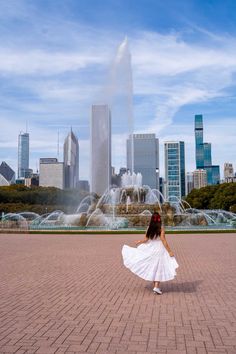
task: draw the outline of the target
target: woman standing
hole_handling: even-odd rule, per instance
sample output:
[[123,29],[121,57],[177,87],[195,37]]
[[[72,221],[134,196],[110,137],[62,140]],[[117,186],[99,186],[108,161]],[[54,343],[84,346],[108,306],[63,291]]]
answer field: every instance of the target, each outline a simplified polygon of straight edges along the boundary
[[137,248],[135,248],[124,245],[122,249],[122,253],[124,265],[134,273],[143,279],[150,281],[153,281],[153,293],[161,295],[162,293],[160,286],[160,282],[174,279],[178,265],[165,237],[165,231],[161,224],[161,218],[159,214],[155,212],[152,217],[144,239],[136,242]]

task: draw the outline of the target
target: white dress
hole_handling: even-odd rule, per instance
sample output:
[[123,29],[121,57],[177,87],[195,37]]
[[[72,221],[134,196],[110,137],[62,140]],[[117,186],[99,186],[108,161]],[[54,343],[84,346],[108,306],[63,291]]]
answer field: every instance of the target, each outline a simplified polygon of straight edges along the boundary
[[122,253],[124,265],[134,273],[143,279],[150,281],[166,281],[174,279],[176,272],[176,268],[178,268],[178,264],[175,258],[170,256],[168,252],[162,242],[159,236],[157,239],[151,240],[151,239],[146,242],[141,244],[136,248],[124,245],[122,249]]

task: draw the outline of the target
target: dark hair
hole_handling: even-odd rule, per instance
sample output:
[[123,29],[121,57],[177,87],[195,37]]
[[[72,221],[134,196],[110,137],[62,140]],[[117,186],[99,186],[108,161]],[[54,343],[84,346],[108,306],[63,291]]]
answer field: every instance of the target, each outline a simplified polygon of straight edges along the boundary
[[155,212],[152,215],[149,225],[146,235],[146,237],[150,239],[154,239],[160,236],[161,232],[161,217],[159,213]]

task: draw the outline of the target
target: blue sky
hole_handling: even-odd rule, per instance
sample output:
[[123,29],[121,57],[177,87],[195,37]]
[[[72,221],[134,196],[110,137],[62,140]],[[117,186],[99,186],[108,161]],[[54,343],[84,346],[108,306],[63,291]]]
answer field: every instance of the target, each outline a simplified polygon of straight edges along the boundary
[[[194,115],[202,113],[204,117],[204,141],[212,143],[212,151],[213,163],[221,165],[221,173],[224,162],[231,162],[236,166],[236,1],[208,0],[204,1],[114,0],[93,1],[89,0],[57,0],[52,1],[0,0],[0,161],[4,160],[17,170],[17,138],[20,131],[24,131],[27,120],[30,134],[30,167],[35,170],[38,164],[39,157],[57,156],[57,136],[59,131],[61,160],[63,141],[71,126],[77,135],[80,143],[80,179],[89,178],[89,123],[91,104],[97,101],[104,87],[112,60],[120,43],[128,36],[132,60],[134,99],[134,124],[135,132],[154,132],[160,140],[160,173],[164,176],[163,142],[167,140],[184,140],[186,145],[186,171],[191,171],[195,169],[194,146]],[[117,134],[113,139],[114,164],[118,167],[125,164],[122,136]]]

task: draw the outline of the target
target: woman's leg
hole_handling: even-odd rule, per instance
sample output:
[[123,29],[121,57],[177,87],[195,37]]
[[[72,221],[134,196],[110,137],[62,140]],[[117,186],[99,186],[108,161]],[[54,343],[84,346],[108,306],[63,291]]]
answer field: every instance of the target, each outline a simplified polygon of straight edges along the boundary
[[159,288],[160,283],[161,282],[157,281],[152,282],[154,283],[154,287],[157,288]]
[[158,294],[161,295],[162,293],[161,289],[159,288],[160,284],[160,281],[155,281],[153,282],[154,284],[153,292]]

